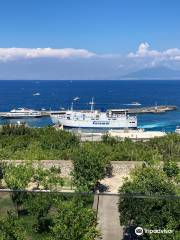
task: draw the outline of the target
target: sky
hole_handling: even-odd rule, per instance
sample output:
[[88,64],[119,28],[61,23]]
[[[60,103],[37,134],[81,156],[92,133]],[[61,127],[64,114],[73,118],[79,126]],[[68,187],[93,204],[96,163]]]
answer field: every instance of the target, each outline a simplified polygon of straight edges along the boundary
[[142,0],[39,0],[0,0],[0,79],[105,79],[124,76],[129,73],[147,67],[164,66],[175,69],[180,69],[180,13],[179,15],[180,4],[180,0],[150,0],[148,1]]

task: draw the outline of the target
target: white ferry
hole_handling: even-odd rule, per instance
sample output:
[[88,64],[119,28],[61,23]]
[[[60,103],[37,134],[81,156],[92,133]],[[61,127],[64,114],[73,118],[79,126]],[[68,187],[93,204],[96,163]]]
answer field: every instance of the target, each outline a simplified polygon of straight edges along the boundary
[[115,129],[132,128],[136,128],[137,126],[137,120],[136,116],[132,116],[128,115],[125,111],[119,114],[115,114],[111,111],[106,112],[102,112],[97,110],[94,110],[94,102],[92,98],[92,102],[88,103],[91,105],[91,110],[81,111],[77,111],[73,110],[73,105],[71,109],[67,111],[63,114],[53,113],[50,114],[53,123],[56,124],[62,125],[63,127],[76,128],[82,128],[107,129]]
[[31,109],[23,108],[19,108],[17,109],[13,109],[4,116],[6,118],[21,118],[40,117],[42,116],[40,111],[33,110]]

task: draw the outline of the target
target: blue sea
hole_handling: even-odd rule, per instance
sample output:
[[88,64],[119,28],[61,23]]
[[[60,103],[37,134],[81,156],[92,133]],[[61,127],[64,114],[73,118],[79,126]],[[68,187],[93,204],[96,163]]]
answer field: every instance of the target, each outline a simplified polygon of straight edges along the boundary
[[[77,97],[81,98],[74,105],[74,109],[90,109],[89,103],[92,97],[94,97],[96,103],[95,108],[105,111],[106,109],[115,108],[126,108],[131,106],[125,105],[134,102],[138,102],[142,104],[142,107],[146,106],[163,105],[175,105],[180,108],[180,81],[168,80],[143,80],[114,81],[112,80],[109,81],[105,80],[91,81],[87,80],[81,81],[57,81],[52,80],[46,81],[32,81],[28,80],[24,81],[16,80],[9,81],[0,81],[0,111],[9,111],[14,108],[22,107],[26,107],[38,110],[44,108],[47,110],[58,110],[61,108],[69,108],[73,99]],[[138,114],[138,126],[150,130],[164,130],[168,132],[174,131],[177,125],[180,125],[180,110],[178,110],[160,114]],[[44,126],[52,124],[50,117],[44,117],[46,118],[26,120],[30,126]],[[32,95],[37,92],[41,94],[38,96]],[[4,119],[0,121],[1,124],[5,123]]]

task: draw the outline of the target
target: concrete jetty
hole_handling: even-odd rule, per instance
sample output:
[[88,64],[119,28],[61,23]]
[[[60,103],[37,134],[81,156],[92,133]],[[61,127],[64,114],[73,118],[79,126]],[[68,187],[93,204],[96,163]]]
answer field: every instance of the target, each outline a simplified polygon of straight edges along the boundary
[[136,108],[120,109],[112,109],[108,111],[111,111],[113,113],[119,114],[125,111],[130,114],[135,114],[152,113],[156,113],[154,114],[163,113],[168,111],[172,111],[177,110],[177,106],[167,105],[160,105],[158,106],[142,107]]
[[[37,116],[40,117],[45,117],[50,116],[51,113],[61,114],[65,114],[65,111],[37,111],[41,114]],[[9,112],[0,112],[0,118],[10,118],[8,119],[12,118],[16,118],[13,116],[14,117],[9,116]],[[27,117],[36,118],[36,116],[32,116],[34,115],[31,116],[27,116]],[[24,117],[26,118],[26,116]],[[18,116],[17,117],[18,119]]]
[[[177,106],[167,105],[159,105],[159,106],[141,107],[136,108],[118,109],[110,109],[106,111],[111,112],[115,114],[120,114],[126,112],[130,114],[137,114],[154,113],[158,114],[159,113],[163,113],[169,111],[173,111],[177,109]],[[37,117],[43,117],[50,116],[51,113],[60,114],[65,114],[66,112],[66,110],[52,110],[46,111],[47,110],[43,111],[38,111],[40,112],[40,116]],[[7,114],[10,112],[0,112],[0,118],[12,118]]]

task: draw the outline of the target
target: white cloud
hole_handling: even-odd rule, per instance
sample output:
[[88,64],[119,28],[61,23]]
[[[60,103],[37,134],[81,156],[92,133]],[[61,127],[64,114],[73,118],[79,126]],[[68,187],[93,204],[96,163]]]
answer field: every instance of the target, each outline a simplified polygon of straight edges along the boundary
[[75,58],[73,57],[82,58],[88,58],[96,55],[96,54],[85,49],[81,49],[67,48],[61,49],[43,48],[0,48],[0,60],[6,61],[9,60],[15,60],[21,58],[29,59],[36,58]]
[[141,43],[138,48],[138,50],[134,53],[132,52],[128,54],[129,59],[130,58],[134,58],[153,59],[153,61],[161,62],[162,61],[179,61],[180,59],[180,49],[176,48],[168,49],[164,51],[151,50],[150,47],[150,46],[146,41],[145,43]]

